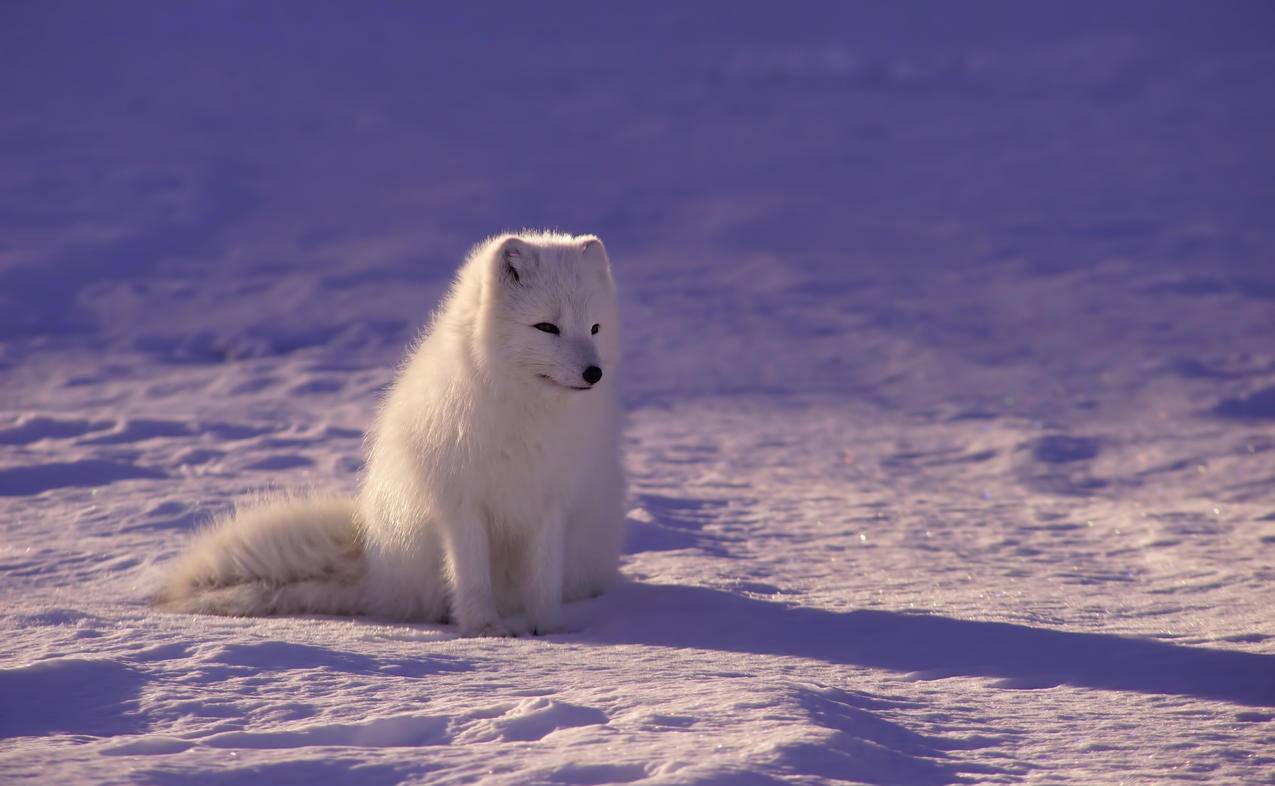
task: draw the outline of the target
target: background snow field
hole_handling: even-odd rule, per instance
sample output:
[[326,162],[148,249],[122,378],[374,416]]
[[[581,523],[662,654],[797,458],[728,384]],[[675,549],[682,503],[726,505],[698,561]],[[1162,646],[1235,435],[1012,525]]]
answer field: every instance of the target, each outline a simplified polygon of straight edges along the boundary
[[[634,784],[1275,783],[1275,8],[1268,3],[603,4],[109,3],[3,2],[0,20],[0,784]],[[154,613],[145,600],[194,530],[237,500],[269,488],[353,491],[377,398],[468,247],[487,234],[524,225],[597,233],[608,241],[624,306],[626,447],[632,495],[625,587],[567,609],[573,632],[541,639],[463,640],[446,627],[332,618],[227,619]]]

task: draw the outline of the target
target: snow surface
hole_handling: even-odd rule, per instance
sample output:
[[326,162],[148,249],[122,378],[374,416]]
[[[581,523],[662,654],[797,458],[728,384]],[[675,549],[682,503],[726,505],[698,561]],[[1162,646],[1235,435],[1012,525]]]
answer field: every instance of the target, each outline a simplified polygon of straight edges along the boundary
[[[421,4],[13,2],[0,7],[0,776],[0,783],[595,784],[1275,783],[1275,14],[1269,4],[888,4],[472,5],[444,10]],[[625,309],[627,440],[633,502],[625,587],[567,610],[575,632],[541,639],[463,640],[446,627],[325,618],[226,619],[153,613],[145,599],[194,529],[242,496],[271,487],[353,490],[374,402],[468,246],[488,233],[525,224],[601,234],[614,256]]]

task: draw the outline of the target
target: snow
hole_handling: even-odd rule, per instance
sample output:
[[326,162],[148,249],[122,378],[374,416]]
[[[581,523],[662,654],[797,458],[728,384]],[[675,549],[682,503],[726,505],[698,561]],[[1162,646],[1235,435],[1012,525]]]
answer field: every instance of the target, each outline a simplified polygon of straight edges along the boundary
[[[6,4],[0,15],[0,649],[0,783],[594,784],[1275,783],[1275,155],[1275,20],[1267,4],[863,4],[505,7],[219,3]],[[462,640],[448,627],[330,618],[227,619],[154,613],[145,601],[192,532],[237,500],[269,488],[352,491],[376,399],[470,243],[517,225],[599,233],[612,253],[624,305],[626,448],[632,495],[624,587],[568,608],[569,634],[512,640]]]

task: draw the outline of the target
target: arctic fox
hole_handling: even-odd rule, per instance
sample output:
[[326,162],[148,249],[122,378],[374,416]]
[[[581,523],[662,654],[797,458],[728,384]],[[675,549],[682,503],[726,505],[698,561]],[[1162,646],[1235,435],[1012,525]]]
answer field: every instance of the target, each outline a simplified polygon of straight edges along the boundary
[[561,602],[598,594],[616,579],[623,535],[625,487],[620,456],[620,412],[615,388],[619,353],[617,304],[608,255],[598,237],[524,231],[490,238],[472,249],[430,326],[402,366],[368,436],[368,459],[358,498],[294,498],[243,509],[199,535],[155,600],[169,610],[232,615],[287,613],[365,614],[390,619],[456,623],[464,635],[505,636],[561,630]]

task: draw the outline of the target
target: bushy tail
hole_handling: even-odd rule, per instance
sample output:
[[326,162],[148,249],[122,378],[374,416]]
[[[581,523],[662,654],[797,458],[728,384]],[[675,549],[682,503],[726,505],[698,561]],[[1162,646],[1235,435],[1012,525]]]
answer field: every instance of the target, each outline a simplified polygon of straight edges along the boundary
[[197,536],[153,601],[160,608],[171,611],[238,616],[254,616],[285,613],[357,614],[363,610],[365,563],[353,499],[313,497],[277,500],[240,509],[218,521]]

